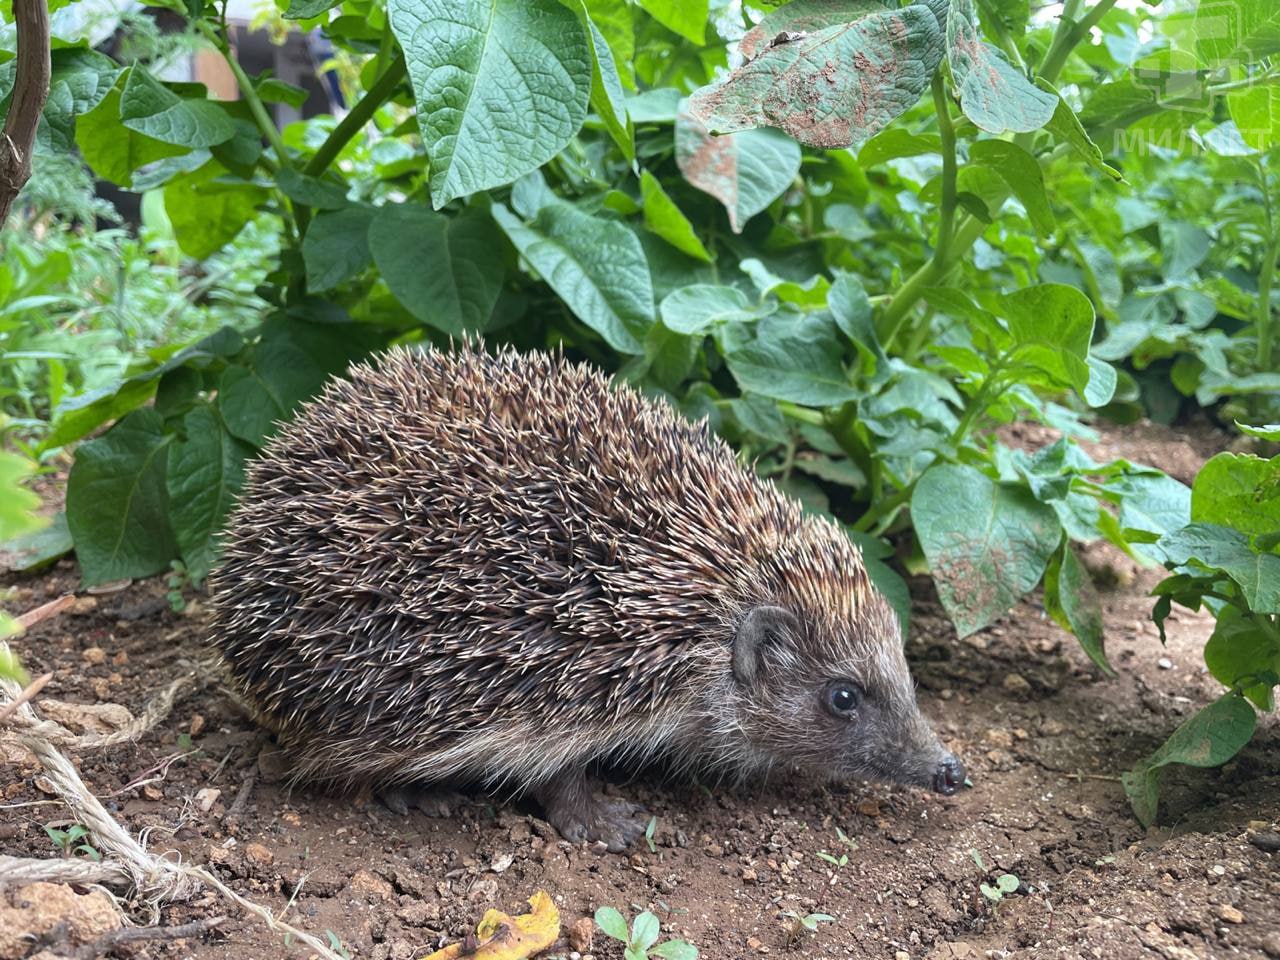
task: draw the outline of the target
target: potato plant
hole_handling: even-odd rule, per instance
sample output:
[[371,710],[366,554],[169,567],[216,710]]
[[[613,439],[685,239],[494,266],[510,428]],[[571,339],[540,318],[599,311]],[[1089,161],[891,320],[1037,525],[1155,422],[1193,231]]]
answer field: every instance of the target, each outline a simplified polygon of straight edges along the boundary
[[[1077,549],[1103,539],[1145,562],[1170,564],[1176,582],[1163,597],[1217,603],[1220,676],[1240,701],[1267,708],[1275,631],[1240,627],[1280,612],[1191,542],[1197,522],[1235,530],[1266,565],[1276,558],[1274,532],[1200,517],[1196,493],[1151,465],[1091,459],[1080,446],[1092,417],[1172,416],[1189,401],[1262,423],[1275,408],[1273,285],[1278,248],[1275,159],[1280,115],[1273,107],[1280,24],[1270,0],[1207,0],[1196,7],[1075,0],[1036,9],[1026,0],[792,0],[780,3],[637,0],[278,0],[282,21],[325,32],[335,45],[351,111],[275,129],[265,104],[301,102],[303,91],[235,63],[217,3],[170,0],[194,40],[223,53],[240,86],[238,101],[213,101],[200,85],[162,81],[144,62],[118,63],[55,27],[52,88],[42,121],[37,168],[76,151],[96,177],[137,193],[187,257],[203,260],[234,250],[248,228],[269,231],[261,320],[151,349],[111,382],[57,400],[39,452],[76,443],[65,521],[87,583],[157,574],[177,558],[198,582],[216,561],[218,532],[252,458],[291,411],[350,362],[393,342],[448,344],[466,336],[525,349],[558,346],[708,422],[765,475],[813,511],[832,515],[862,547],[872,576],[907,622],[908,598],[901,572],[927,569],[960,636],[986,628],[1039,585],[1048,611],[1108,673],[1099,603]],[[1004,443],[1000,427],[1019,421],[1047,424],[1062,438],[1031,453]],[[1216,737],[1216,714],[1206,713],[1191,734]],[[12,61],[0,65],[0,96],[12,86]],[[1212,472],[1205,488],[1234,482]]]

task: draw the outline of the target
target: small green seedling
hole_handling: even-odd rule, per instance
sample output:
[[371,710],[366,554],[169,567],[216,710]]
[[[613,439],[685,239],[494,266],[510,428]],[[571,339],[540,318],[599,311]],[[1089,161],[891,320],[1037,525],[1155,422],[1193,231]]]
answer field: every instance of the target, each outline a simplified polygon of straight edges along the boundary
[[645,840],[651,853],[656,853],[656,844],[654,840],[654,833],[656,828],[657,820],[656,815],[650,819],[644,834]]
[[[1002,873],[996,879],[994,887],[982,881],[979,887],[980,892],[994,905],[998,904],[1005,896],[1014,892],[1019,888],[1021,882],[1017,876],[1009,873]],[[971,847],[970,853],[976,864],[985,874],[989,869],[976,849]]]
[[76,824],[66,830],[59,829],[48,825],[43,826],[45,831],[59,851],[65,856],[70,856],[74,854],[81,854],[96,862],[102,859],[101,853],[88,842],[78,842],[89,835],[88,829],[82,825]]
[[783,911],[782,916],[789,918],[790,922],[785,925],[788,946],[794,945],[806,931],[811,934],[816,933],[821,922],[834,922],[834,917],[823,913],[811,913],[801,916],[793,910]]
[[346,960],[351,960],[351,954],[347,948],[345,948],[340,939],[332,930],[326,929],[325,933],[330,947],[333,951]]
[[979,885],[980,892],[994,904],[1000,902],[1004,896],[1017,890],[1020,885],[1020,879],[1015,875],[1005,873],[996,878],[995,888],[984,882]]
[[594,918],[597,925],[606,935],[625,944],[624,960],[648,960],[655,957],[664,960],[696,960],[698,952],[694,946],[682,940],[671,940],[655,945],[660,934],[660,923],[656,915],[648,911],[644,911],[637,915],[629,930],[624,916],[615,908],[606,906],[596,910]]
[[[843,868],[849,861],[849,853],[843,853],[838,857],[824,850],[815,854],[821,859],[838,869]],[[841,828],[836,827],[837,839],[852,852],[858,850],[858,842],[845,834]]]

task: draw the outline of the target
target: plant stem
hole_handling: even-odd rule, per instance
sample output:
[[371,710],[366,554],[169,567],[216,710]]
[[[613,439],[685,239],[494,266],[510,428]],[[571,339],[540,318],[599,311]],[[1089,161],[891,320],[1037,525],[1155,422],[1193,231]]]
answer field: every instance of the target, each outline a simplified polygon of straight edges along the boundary
[[223,56],[234,76],[241,93],[262,134],[271,145],[282,168],[292,167],[292,163],[286,146],[276,125],[257,94],[252,82],[239,64],[229,45],[225,43],[214,28],[207,21],[197,20],[196,27],[214,46]]
[[397,55],[395,59],[378,78],[373,85],[328,136],[304,168],[304,173],[311,176],[318,176],[326,170],[346,145],[365,125],[379,108],[390,98],[407,72],[403,55]]
[[933,257],[940,270],[946,267],[954,234],[955,216],[957,201],[957,163],[955,130],[949,113],[950,107],[941,70],[933,78],[932,91],[941,142],[943,165],[939,230]]
[[1268,239],[1263,258],[1258,284],[1257,327],[1257,343],[1256,358],[1258,371],[1269,372],[1271,368],[1273,333],[1272,299],[1271,295],[1280,247],[1280,237],[1276,230],[1273,201],[1269,190],[1265,169],[1259,159],[1256,164],[1263,195],[1265,220]]
[[931,260],[909,278],[890,301],[881,317],[882,341],[886,350],[890,348],[909,318],[911,310],[925,289],[941,278],[951,266],[950,256],[954,239],[957,202],[957,162],[955,129],[950,114],[944,79],[940,68],[932,79],[932,93],[941,141],[943,164],[940,216],[937,240]]
[[1052,43],[1038,72],[1039,76],[1051,83],[1055,81],[1074,49],[1115,5],[1116,0],[1100,0],[1082,19],[1075,20],[1083,0],[1067,1]]

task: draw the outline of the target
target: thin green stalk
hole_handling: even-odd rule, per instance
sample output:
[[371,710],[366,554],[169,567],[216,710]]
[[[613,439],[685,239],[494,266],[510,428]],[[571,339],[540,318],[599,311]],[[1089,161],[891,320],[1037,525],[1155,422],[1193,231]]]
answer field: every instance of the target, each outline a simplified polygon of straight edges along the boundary
[[241,93],[256,123],[276,154],[281,167],[291,167],[291,161],[287,148],[273,120],[258,96],[252,82],[215,29],[207,21],[196,21],[197,29],[216,47],[223,56],[234,76]]
[[392,95],[405,75],[406,67],[403,55],[398,55],[362,98],[333,130],[304,168],[304,173],[311,176],[319,176],[327,169],[346,145],[361,130],[374,114]]
[[1115,5],[1116,0],[1100,0],[1082,19],[1075,19],[1082,2],[1073,4],[1068,0],[1053,41],[1038,72],[1039,76],[1051,83],[1055,81],[1075,47],[1089,35],[1091,31]]
[[1273,327],[1272,290],[1277,264],[1277,258],[1280,253],[1280,237],[1276,230],[1274,206],[1262,161],[1255,161],[1263,194],[1265,219],[1268,242],[1264,254],[1258,283],[1257,328],[1257,342],[1256,357],[1258,369],[1263,372],[1271,371],[1272,350],[1274,333]]
[[941,71],[937,71],[932,82],[932,93],[941,141],[941,151],[943,163],[940,216],[938,238],[933,257],[940,269],[947,265],[954,231],[957,202],[957,163],[955,130],[950,114],[950,107]]

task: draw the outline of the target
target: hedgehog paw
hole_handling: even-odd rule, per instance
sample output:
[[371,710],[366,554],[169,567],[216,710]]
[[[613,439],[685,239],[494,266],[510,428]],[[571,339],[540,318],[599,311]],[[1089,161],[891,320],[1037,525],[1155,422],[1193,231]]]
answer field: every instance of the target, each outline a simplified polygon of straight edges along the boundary
[[543,806],[547,820],[570,842],[604,842],[610,852],[621,852],[633,841],[645,832],[647,821],[644,809],[638,805],[622,799],[602,797],[592,794],[583,778],[570,777],[564,781],[553,783],[538,792],[538,800]]
[[384,787],[376,791],[377,798],[392,812],[400,816],[407,816],[411,809],[417,809],[429,817],[442,819],[451,817],[464,798],[456,792],[431,789],[413,785],[398,784]]

